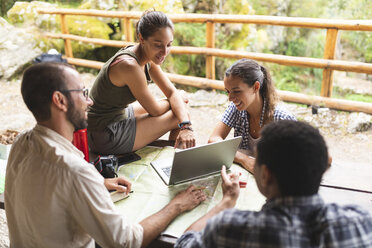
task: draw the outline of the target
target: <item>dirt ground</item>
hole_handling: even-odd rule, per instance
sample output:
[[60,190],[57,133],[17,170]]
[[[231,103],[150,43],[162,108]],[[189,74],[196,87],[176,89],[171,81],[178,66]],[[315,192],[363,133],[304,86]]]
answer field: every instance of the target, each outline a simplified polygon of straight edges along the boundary
[[[326,140],[331,154],[333,158],[333,167],[325,181],[331,183],[343,186],[354,187],[364,190],[370,190],[372,187],[369,182],[372,175],[372,128],[364,132],[352,133],[348,133],[347,128],[350,113],[332,110],[316,115],[312,115],[310,107],[303,106],[285,103],[286,107],[300,120],[304,120],[316,126],[320,129]],[[190,100],[190,113],[198,144],[206,143],[215,125],[226,107],[227,99],[225,95],[214,92],[201,91],[201,93],[188,93]],[[21,131],[31,128],[35,125],[35,120],[24,104],[20,92],[20,79],[9,81],[0,80],[0,133],[8,129],[12,130]],[[9,247],[6,220],[4,211],[0,210],[0,247]],[[90,74],[82,74],[82,79],[88,89],[93,84],[94,76]]]

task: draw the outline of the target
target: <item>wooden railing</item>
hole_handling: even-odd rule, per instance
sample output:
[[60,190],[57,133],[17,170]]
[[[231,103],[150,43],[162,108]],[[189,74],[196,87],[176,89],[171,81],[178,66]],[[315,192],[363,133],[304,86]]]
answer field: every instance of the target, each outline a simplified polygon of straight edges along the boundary
[[[372,115],[372,103],[366,103],[336,99],[332,99],[333,79],[333,70],[372,74],[372,64],[352,61],[334,60],[338,34],[338,30],[367,31],[372,31],[372,20],[339,20],[308,18],[263,16],[248,15],[194,14],[168,14],[173,22],[206,23],[206,47],[196,47],[174,46],[170,49],[172,54],[196,54],[206,56],[206,75],[207,79],[173,74],[166,74],[174,82],[204,88],[223,89],[223,82],[215,80],[215,57],[233,58],[237,59],[246,58],[290,66],[299,66],[323,69],[323,75],[321,91],[321,96],[309,96],[298,93],[283,91],[278,91],[283,100],[312,105],[320,105],[341,110],[366,112]],[[215,23],[229,23],[275,25],[294,27],[327,29],[323,59],[248,52],[224,50],[215,48]],[[38,9],[39,14],[57,14],[61,16],[61,26],[62,34],[45,33],[46,37],[64,39],[66,56],[69,63],[81,66],[90,67],[98,69],[102,66],[101,62],[73,58],[73,54],[70,41],[72,40],[107,46],[120,47],[134,43],[132,20],[139,19],[142,13],[136,12],[62,9]],[[124,27],[125,41],[117,41],[83,37],[69,34],[65,17],[67,15],[79,15],[118,18],[122,19],[122,26]]]

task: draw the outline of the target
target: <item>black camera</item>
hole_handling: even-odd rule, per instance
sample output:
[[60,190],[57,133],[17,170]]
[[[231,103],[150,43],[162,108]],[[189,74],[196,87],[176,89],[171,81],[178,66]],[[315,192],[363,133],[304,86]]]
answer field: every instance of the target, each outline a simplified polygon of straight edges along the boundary
[[113,178],[118,176],[116,172],[118,167],[118,159],[116,156],[112,155],[107,155],[109,156],[98,156],[94,162],[94,165],[101,175],[105,178]]

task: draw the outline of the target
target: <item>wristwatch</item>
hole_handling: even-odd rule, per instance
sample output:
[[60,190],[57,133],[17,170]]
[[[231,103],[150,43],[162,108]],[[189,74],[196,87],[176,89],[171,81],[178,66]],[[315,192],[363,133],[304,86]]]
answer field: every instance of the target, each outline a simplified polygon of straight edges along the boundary
[[191,122],[192,121],[184,121],[180,123],[179,122],[178,127],[181,128],[186,125],[192,125]]

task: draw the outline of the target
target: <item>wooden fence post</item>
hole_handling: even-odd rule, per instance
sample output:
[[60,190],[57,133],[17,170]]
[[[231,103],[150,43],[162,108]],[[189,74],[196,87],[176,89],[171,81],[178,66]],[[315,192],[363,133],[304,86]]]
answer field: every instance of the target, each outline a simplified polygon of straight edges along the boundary
[[[209,21],[207,21],[206,26],[206,47],[210,48],[214,48],[215,46],[215,25],[213,22]],[[213,56],[206,56],[206,77],[209,79],[215,79],[215,57]]]
[[122,24],[124,24],[124,27],[121,28],[124,28],[124,32],[126,41],[133,42],[134,38],[133,40],[133,34],[132,30],[131,19],[129,18],[124,18],[124,20]]
[[[327,29],[326,42],[324,50],[324,59],[334,59],[335,55],[337,39],[338,35],[338,29]],[[323,71],[323,75],[321,91],[321,96],[326,97],[330,97],[332,96],[333,84],[333,70],[331,69],[325,68]]]
[[[69,57],[73,58],[73,54],[72,50],[71,43],[70,39],[66,38],[65,40],[64,38],[65,54],[68,58]],[[68,27],[65,16],[64,14],[61,14],[61,28],[62,34],[69,34]]]

